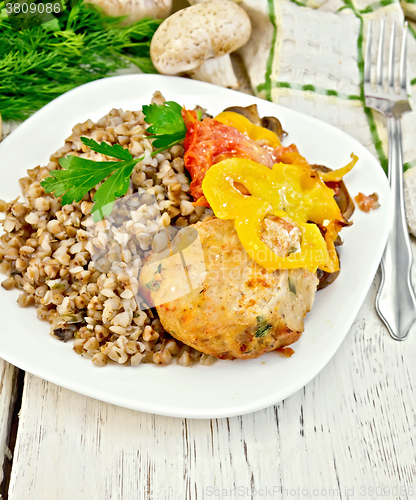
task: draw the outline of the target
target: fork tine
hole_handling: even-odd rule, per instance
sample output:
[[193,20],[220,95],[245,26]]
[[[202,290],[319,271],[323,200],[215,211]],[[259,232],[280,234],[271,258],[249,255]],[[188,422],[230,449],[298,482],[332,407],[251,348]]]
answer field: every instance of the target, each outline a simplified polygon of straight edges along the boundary
[[407,78],[406,72],[407,50],[407,37],[408,25],[407,20],[404,25],[402,43],[401,51],[400,70],[400,84],[401,90],[407,92],[406,80]]
[[[363,87],[366,107],[374,109],[388,117],[400,116],[407,112],[411,111],[411,106],[407,92],[406,65],[407,43],[407,35],[408,27],[405,22],[402,30],[398,28],[398,24],[391,20],[391,37],[389,32],[389,40],[384,40],[387,28],[385,20],[379,19],[379,29],[377,26],[377,35],[380,39],[374,41],[374,34],[375,26],[374,22],[368,20],[363,75]],[[401,58],[398,62],[398,50],[396,39],[399,30],[403,32],[401,43]],[[372,56],[372,47],[377,44],[378,53],[374,54],[374,47]],[[390,52],[384,57],[384,49]],[[388,66],[384,69],[384,60]],[[395,84],[400,82],[400,86]]]
[[372,30],[373,22],[371,19],[368,23],[367,34],[365,54],[364,65],[364,84],[371,84],[371,54],[372,34]]
[[397,22],[393,21],[390,43],[390,48],[388,68],[388,87],[394,91],[395,84],[394,71],[395,48],[396,28],[396,23]]
[[376,80],[377,84],[381,87],[383,86],[383,69],[384,47],[384,29],[385,25],[384,20],[383,18],[380,23],[379,43],[377,61],[377,67]]

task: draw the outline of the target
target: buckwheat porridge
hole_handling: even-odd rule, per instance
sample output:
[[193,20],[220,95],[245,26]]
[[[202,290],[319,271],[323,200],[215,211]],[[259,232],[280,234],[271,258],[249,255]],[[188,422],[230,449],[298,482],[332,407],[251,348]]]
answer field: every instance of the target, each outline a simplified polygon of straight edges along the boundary
[[[195,362],[210,366],[215,359],[172,338],[163,328],[155,310],[138,306],[143,299],[137,294],[137,273],[150,250],[161,251],[169,242],[167,230],[170,226],[187,226],[212,216],[212,211],[205,207],[194,207],[189,196],[189,181],[184,172],[183,146],[178,144],[152,158],[153,146],[144,133],[148,126],[141,111],[126,111],[114,109],[95,123],[91,120],[75,125],[64,146],[51,156],[48,164],[27,171],[27,176],[19,180],[25,200],[21,201],[20,197],[9,203],[0,200],[0,209],[5,212],[4,227],[0,248],[1,271],[9,276],[1,284],[6,289],[19,288],[18,304],[22,307],[35,306],[38,318],[50,322],[52,335],[63,341],[73,340],[73,348],[76,353],[91,359],[96,366],[105,366],[109,360],[120,364],[133,366],[142,363],[170,364],[175,357],[179,365],[188,366]],[[69,154],[100,161],[108,158],[88,149],[80,140],[81,136],[124,146],[136,158],[144,155],[144,159],[134,167],[126,199],[117,204],[117,217],[124,219],[117,229],[118,240],[109,238],[105,220],[94,224],[90,214],[96,189],[92,189],[80,202],[62,206],[59,198],[45,192],[40,183],[51,171],[59,168],[58,159]],[[157,91],[151,102],[162,103],[165,98]],[[97,252],[105,248],[104,257],[97,258]],[[140,195],[141,204],[137,204],[134,194]]]

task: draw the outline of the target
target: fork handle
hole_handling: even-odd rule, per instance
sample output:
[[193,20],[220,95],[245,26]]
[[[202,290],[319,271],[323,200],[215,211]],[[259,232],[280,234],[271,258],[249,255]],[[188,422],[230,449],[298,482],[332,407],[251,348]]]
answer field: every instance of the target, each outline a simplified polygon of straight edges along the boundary
[[391,336],[396,340],[405,340],[416,317],[416,302],[411,280],[412,252],[406,220],[403,186],[403,165],[402,144],[401,121],[399,117],[387,116],[389,147],[389,176],[392,198],[392,220],[386,247],[381,262],[381,282],[376,299],[376,308],[381,318],[386,325]]

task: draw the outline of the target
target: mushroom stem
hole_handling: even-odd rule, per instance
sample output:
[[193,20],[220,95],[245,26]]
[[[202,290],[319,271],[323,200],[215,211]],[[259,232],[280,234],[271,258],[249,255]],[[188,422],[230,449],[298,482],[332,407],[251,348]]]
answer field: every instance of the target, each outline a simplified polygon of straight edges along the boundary
[[240,85],[234,72],[230,56],[227,54],[222,56],[208,59],[203,62],[201,66],[189,72],[190,76],[194,79],[199,80],[234,89],[238,89]]

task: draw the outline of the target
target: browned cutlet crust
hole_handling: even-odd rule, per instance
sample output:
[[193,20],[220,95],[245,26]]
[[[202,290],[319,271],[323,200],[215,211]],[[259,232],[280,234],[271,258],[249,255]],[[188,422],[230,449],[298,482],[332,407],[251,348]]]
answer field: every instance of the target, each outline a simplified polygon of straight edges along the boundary
[[[265,353],[296,342],[300,337],[304,329],[303,319],[312,306],[318,281],[315,274],[303,269],[287,270],[280,270],[270,273],[248,257],[239,240],[232,221],[216,219],[200,222],[193,226],[198,232],[201,241],[205,259],[206,275],[198,288],[183,296],[157,306],[157,310],[162,324],[171,335],[190,346],[221,359],[245,359],[256,358]],[[178,271],[167,269],[162,271],[161,278],[163,282],[177,283]],[[148,282],[151,278],[144,269],[140,280],[141,284]],[[187,259],[186,264],[191,274],[194,264]],[[154,255],[151,259],[160,260],[160,256]],[[175,240],[171,247],[175,251]]]

